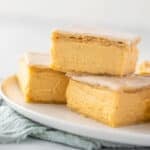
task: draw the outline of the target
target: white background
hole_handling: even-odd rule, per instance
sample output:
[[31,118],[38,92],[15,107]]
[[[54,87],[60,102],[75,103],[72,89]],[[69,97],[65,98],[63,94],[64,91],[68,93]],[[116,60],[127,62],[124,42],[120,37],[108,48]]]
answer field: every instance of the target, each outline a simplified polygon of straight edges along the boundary
[[[50,32],[51,28],[58,25],[71,24],[76,24],[81,23],[89,25],[104,26],[104,25],[121,30],[130,31],[134,33],[138,33],[143,39],[139,47],[140,49],[140,60],[149,59],[150,55],[150,0],[0,0],[0,77],[3,78],[12,73],[15,73],[17,70],[17,63],[20,56],[26,51],[49,51],[50,45]],[[10,145],[0,146],[0,149],[14,149],[18,148],[31,149],[35,148],[38,149],[48,149],[52,146],[51,148],[56,149],[63,149],[60,146],[52,145],[48,143],[43,146],[37,146],[37,143],[33,144],[29,143],[22,146]]]
[[122,25],[130,27],[146,28],[150,29],[150,1],[148,0],[12,0],[1,0],[0,9],[0,13],[2,14],[4,13],[10,15],[14,14],[15,15],[17,14],[21,15],[38,16],[50,18],[75,18],[90,19],[103,22],[107,22],[119,25],[123,26]]

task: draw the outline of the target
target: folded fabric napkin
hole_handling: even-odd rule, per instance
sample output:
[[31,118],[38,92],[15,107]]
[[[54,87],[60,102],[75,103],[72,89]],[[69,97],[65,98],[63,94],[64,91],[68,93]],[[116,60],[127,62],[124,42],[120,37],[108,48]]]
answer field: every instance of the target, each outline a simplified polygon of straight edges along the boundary
[[2,100],[0,100],[0,143],[5,143],[20,142],[26,139],[30,136],[31,137],[53,142],[64,144],[72,147],[81,149],[86,150],[110,149],[135,149],[139,149],[141,150],[141,147],[137,148],[138,147],[128,145],[120,144],[116,144],[109,142],[104,141],[76,135],[52,128],[49,128],[45,126],[41,125],[26,118],[16,112],[12,109]]

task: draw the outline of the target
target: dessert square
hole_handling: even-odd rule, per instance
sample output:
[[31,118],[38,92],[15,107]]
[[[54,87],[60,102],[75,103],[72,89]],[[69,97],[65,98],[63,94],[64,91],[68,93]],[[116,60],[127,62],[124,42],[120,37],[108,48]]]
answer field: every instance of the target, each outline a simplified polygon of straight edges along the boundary
[[67,28],[69,29],[57,29],[53,30],[51,37],[52,42],[51,53],[51,68],[58,71],[67,72],[76,72],[96,74],[101,74],[114,75],[121,76],[129,74],[134,72],[138,55],[137,44],[140,40],[139,37],[131,34],[114,32],[102,30],[90,29],[84,30],[86,29],[73,29]]
[[97,76],[81,74],[67,74],[72,79],[70,79],[66,94],[67,100],[67,106],[74,111],[103,123],[108,125],[112,127],[116,127],[133,124],[149,121],[150,119],[150,77],[146,76],[141,76],[135,75],[127,77],[115,77],[101,76]]
[[65,74],[61,72],[55,71],[49,68],[50,60],[50,58],[48,54],[40,53],[27,53],[21,60],[20,58],[19,66],[19,70],[17,76],[19,83],[20,86],[26,101],[29,102],[34,102],[53,103],[66,103],[66,98],[65,96],[66,88],[68,84],[68,79],[65,75]]
[[139,65],[137,73],[143,75],[150,75],[150,61],[145,61]]

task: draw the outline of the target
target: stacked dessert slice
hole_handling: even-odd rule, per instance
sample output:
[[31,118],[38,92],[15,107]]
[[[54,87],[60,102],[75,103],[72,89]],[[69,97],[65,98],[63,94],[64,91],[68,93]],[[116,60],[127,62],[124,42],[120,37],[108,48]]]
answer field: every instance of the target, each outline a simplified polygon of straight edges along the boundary
[[145,61],[141,63],[138,68],[137,73],[143,75],[150,75],[150,61]]
[[115,33],[103,31],[99,31],[93,30],[87,32],[83,30],[75,30],[68,29],[64,30],[54,30],[52,33],[52,41],[51,58],[52,62],[51,67],[56,70],[66,72],[81,72],[93,74],[100,74],[115,75],[120,76],[127,75],[134,72],[138,54],[137,45],[140,39],[136,36],[125,34]]
[[120,77],[98,76],[91,75],[67,74],[71,79],[67,91],[67,99],[68,107],[78,112],[97,120],[107,124],[114,127],[123,125],[127,125],[140,122],[150,120],[150,77],[146,76],[141,76],[135,75],[123,77],[119,78]]
[[17,75],[19,83],[20,86],[24,95],[26,101],[29,102],[35,102],[54,103],[66,103],[66,98],[65,94],[68,83],[68,79],[65,75],[64,73],[52,70],[49,66],[50,63],[49,54],[37,53],[32,53],[34,52],[30,53],[27,53],[24,57],[20,59],[19,66],[19,70]]
[[60,30],[61,29],[52,31],[51,68],[58,71],[69,72],[74,72],[66,74],[71,78],[66,92],[67,102],[67,106],[73,110],[82,114],[114,127],[118,126],[131,124],[146,121],[150,119],[149,111],[150,109],[150,77],[145,77],[138,75],[134,75],[137,59],[138,54],[137,45],[139,41],[139,37],[128,34],[124,34],[101,31],[89,30],[87,32],[83,30],[70,30],[72,29]]

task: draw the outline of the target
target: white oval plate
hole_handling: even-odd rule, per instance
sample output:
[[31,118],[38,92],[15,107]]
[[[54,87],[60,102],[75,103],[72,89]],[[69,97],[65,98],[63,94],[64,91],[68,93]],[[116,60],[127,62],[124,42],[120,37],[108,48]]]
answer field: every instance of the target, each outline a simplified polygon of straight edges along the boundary
[[51,104],[33,104],[25,103],[24,99],[20,90],[15,76],[11,76],[2,82],[1,89],[1,95],[11,107],[21,114],[28,118],[29,118],[34,121],[38,122],[44,125],[62,130],[76,134],[104,140],[121,143],[128,144],[133,144],[137,145],[150,146],[150,124],[144,124],[132,126],[123,127],[119,128],[112,128],[105,125],[84,117],[69,110],[65,105]]

